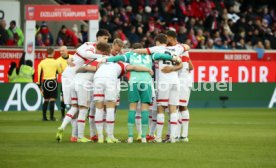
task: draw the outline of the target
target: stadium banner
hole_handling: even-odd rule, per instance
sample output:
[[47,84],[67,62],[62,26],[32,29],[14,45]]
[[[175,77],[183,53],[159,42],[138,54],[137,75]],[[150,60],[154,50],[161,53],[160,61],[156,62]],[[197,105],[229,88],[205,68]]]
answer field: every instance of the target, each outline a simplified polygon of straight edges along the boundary
[[[225,107],[230,108],[235,107],[270,108],[276,108],[276,83],[235,83],[231,85],[224,85],[229,88],[225,90],[219,90],[216,85],[216,83],[195,83],[192,90],[190,99],[189,104],[190,109],[195,108],[218,108]],[[18,83],[14,84],[10,83],[0,83],[1,96],[0,99],[0,112],[7,111],[41,111],[43,100],[41,93],[37,85],[33,83],[22,84]],[[127,91],[121,91],[120,100],[120,109],[127,109],[129,104],[127,98]],[[58,110],[60,109],[60,100],[58,95],[55,109]]]
[[[193,75],[194,73],[194,82],[216,82],[223,81],[240,82],[242,83],[247,82],[251,83],[260,82],[276,82],[276,61],[238,61],[240,62],[234,61],[201,61],[193,60],[194,68]],[[8,82],[8,72],[9,66],[12,61],[18,63],[23,51],[22,49],[0,49],[0,82]],[[35,52],[35,56],[34,67],[37,71],[37,67],[40,61],[46,57],[46,49],[36,49]],[[60,53],[56,51],[55,54],[55,58],[58,58],[60,55]],[[75,50],[69,50],[69,53],[73,54]],[[37,77],[35,72],[35,82]],[[193,53],[189,54],[192,55]]]
[[26,20],[47,21],[56,21],[75,20],[98,20],[99,16],[99,10],[97,5],[26,5],[25,8],[25,18]]
[[36,32],[35,27],[36,21],[57,21],[80,20],[88,20],[89,22],[89,41],[95,41],[96,39],[96,33],[98,30],[99,25],[98,21],[99,17],[99,10],[98,5],[25,5],[25,17],[26,23],[25,34],[25,43],[24,50],[26,53],[26,58],[30,59],[30,60],[34,61],[35,55],[34,57],[35,41],[35,34]]
[[276,61],[242,61],[238,62],[232,61],[193,61],[194,69],[194,82],[218,82],[251,83],[259,83],[276,82]]
[[191,59],[193,60],[212,61],[210,60],[219,61],[264,61],[276,61],[276,51],[274,50],[265,50],[263,57],[260,59],[258,59],[257,52],[254,50],[197,50],[193,49],[195,50],[190,50],[189,54]]
[[26,39],[25,37],[24,48],[25,53],[26,51],[25,58],[27,61],[28,59],[32,61],[33,63],[35,58],[34,56],[35,48],[35,38],[36,30],[35,25],[36,27],[36,22],[31,20],[27,20],[25,26],[25,35]]

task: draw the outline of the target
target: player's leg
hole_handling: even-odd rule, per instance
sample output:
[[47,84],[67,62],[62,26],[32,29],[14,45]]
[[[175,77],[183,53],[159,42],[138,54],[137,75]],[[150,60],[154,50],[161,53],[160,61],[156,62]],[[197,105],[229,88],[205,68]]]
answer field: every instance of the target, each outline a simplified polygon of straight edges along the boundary
[[180,111],[182,119],[182,130],[181,137],[181,141],[188,142],[188,133],[189,123],[190,117],[188,107],[187,108],[188,104],[190,95],[191,88],[187,87],[185,90],[185,95],[184,93],[185,97],[185,102],[182,103],[180,107]]
[[96,108],[95,117],[95,122],[98,135],[98,143],[102,143],[104,142],[103,131],[103,126],[104,108],[104,81],[98,78],[95,79],[94,95],[93,93],[93,95]]
[[139,100],[140,99],[138,90],[137,85],[137,83],[129,83],[128,90],[128,99],[130,103],[129,107],[128,118],[128,138],[127,142],[130,143],[134,142],[133,141],[133,137],[134,133],[133,132],[135,121],[136,111],[137,107],[137,103]]
[[99,140],[98,139],[96,127],[95,122],[95,105],[93,99],[94,101],[93,95],[92,93],[90,105],[89,115],[89,119],[90,133],[90,140],[95,141]]
[[166,142],[170,140],[170,134],[171,130],[170,119],[169,107],[167,105],[165,108],[165,115],[169,116],[167,118],[167,130],[165,138],[164,137],[163,142]]
[[158,87],[157,103],[158,108],[156,109],[158,110],[157,117],[157,123],[156,127],[157,133],[156,139],[155,137],[156,142],[162,142],[162,133],[164,125],[165,118],[164,113],[165,107],[168,106],[169,96],[169,85],[165,83],[160,83],[159,82]]
[[57,86],[57,81],[55,80],[51,80],[51,84],[52,88],[50,92],[50,98],[49,102],[50,110],[50,120],[52,121],[56,121],[55,117],[54,116],[55,108],[55,104],[57,96],[57,90],[58,92],[57,88],[58,84]]
[[[152,110],[153,112],[152,108],[152,104],[153,103],[149,104],[149,112],[148,123],[149,129],[148,127],[149,131],[152,123]],[[148,135],[149,135],[149,134],[148,133]]]
[[153,101],[152,105],[153,103],[151,110],[152,120],[151,122],[149,136],[147,138],[148,141],[150,141],[154,140],[154,135],[156,130],[157,114],[157,107],[156,100],[155,97]]
[[180,112],[182,119],[182,130],[180,139],[181,141],[188,142],[188,130],[190,117],[189,115],[189,111],[187,107],[188,106],[180,106],[181,114]]
[[49,91],[48,91],[46,87],[45,89],[45,85],[46,79],[43,83],[42,87],[43,93],[43,97],[44,99],[42,109],[42,121],[48,121],[47,116],[47,112],[50,96]]
[[80,112],[77,112],[73,117],[71,121],[71,126],[72,128],[70,141],[73,142],[77,142],[78,132],[78,121],[77,123],[78,113]]
[[106,129],[107,137],[106,139],[107,143],[115,143],[119,142],[114,136],[114,131],[115,115],[115,110],[116,102],[112,101],[110,101],[110,100],[106,102]]
[[60,96],[60,100],[61,114],[61,119],[63,120],[65,116],[65,112],[66,106],[64,102],[64,99],[62,90],[61,88]]
[[141,83],[139,88],[140,90],[140,97],[142,105],[141,108],[143,109],[141,109],[142,127],[142,143],[146,143],[146,137],[149,126],[148,127],[149,119],[149,104],[153,103],[152,102],[152,88],[150,84],[145,83]]
[[44,95],[44,99],[42,109],[42,121],[48,121],[47,116],[47,112],[49,101],[49,99],[45,97],[45,93]]
[[[71,106],[64,118],[62,123],[61,127],[64,131],[65,128],[72,119],[74,119],[75,114],[78,112],[77,101],[77,95],[75,91],[74,83],[69,80],[66,80],[66,78],[63,78],[63,83],[62,87],[64,96],[64,103]],[[68,83],[65,83],[66,82]]]
[[78,88],[76,88],[77,92],[78,99],[79,113],[77,123],[78,121],[78,142],[89,142],[90,140],[84,137],[84,133],[86,120],[88,111],[88,108],[90,104],[91,99],[92,85],[93,84],[88,81],[84,81],[86,82],[82,84],[78,84]]
[[182,122],[182,117],[180,112],[177,108],[178,121],[177,126],[176,137],[175,135],[176,138],[177,143],[180,139],[181,134]]
[[[72,101],[70,102],[72,102],[71,106],[64,119],[61,125],[58,129],[57,135],[57,139],[59,142],[62,138],[62,134],[66,127],[71,121],[74,117],[77,112],[78,112],[77,99],[76,97],[72,97]],[[76,124],[73,123],[72,126],[72,131],[76,128]],[[72,134],[76,134],[74,133],[76,132],[72,132]]]
[[78,132],[78,124],[77,120],[79,113],[79,109],[77,103],[78,105],[78,100],[77,93],[75,89],[75,81],[70,87],[70,96],[72,97],[71,100],[72,105],[70,106],[74,106],[77,107],[78,111],[73,115],[73,117],[70,122],[71,122],[71,125],[72,129],[70,141],[73,142],[77,142]]
[[142,128],[141,119],[141,103],[140,100],[137,104],[136,114],[135,117],[135,121],[137,133],[137,137],[136,139],[137,141],[141,141]]
[[171,143],[174,143],[175,141],[175,137],[177,128],[178,116],[177,111],[177,107],[179,103],[179,84],[172,84],[170,90],[169,104],[170,120],[170,128],[171,126],[170,139]]
[[[153,113],[154,104],[152,104],[156,101],[155,100],[156,95],[154,85],[154,81],[153,79],[151,84],[152,96],[152,103],[149,104],[149,118],[148,122],[149,120],[148,126],[149,124],[149,135],[150,133],[152,123]],[[150,135],[146,136],[148,137],[147,140],[149,137]]]
[[106,88],[104,94],[105,94],[106,108],[106,122],[107,130],[106,128],[107,137],[106,139],[107,143],[117,143],[120,141],[114,137],[114,132],[115,114],[115,110],[117,98],[117,82],[113,82],[112,80],[106,78],[105,87]]

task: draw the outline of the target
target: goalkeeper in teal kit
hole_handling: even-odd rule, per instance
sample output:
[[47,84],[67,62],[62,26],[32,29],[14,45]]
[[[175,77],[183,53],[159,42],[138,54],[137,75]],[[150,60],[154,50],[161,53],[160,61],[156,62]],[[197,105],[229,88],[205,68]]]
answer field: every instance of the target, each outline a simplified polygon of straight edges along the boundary
[[[131,71],[130,76],[128,90],[128,99],[130,103],[128,117],[128,143],[133,143],[133,130],[135,121],[136,107],[139,100],[141,103],[142,131],[142,143],[146,143],[146,134],[148,127],[148,121],[149,105],[152,101],[152,79],[151,75],[147,72],[141,72]],[[146,67],[152,69],[152,60],[171,60],[176,62],[180,62],[180,58],[166,54],[158,53],[151,55],[143,55],[131,52],[124,53],[126,54],[107,58],[105,62],[117,62],[121,61],[126,62],[132,65],[137,65]],[[136,43],[133,48],[137,49],[138,48],[142,48],[142,44]]]

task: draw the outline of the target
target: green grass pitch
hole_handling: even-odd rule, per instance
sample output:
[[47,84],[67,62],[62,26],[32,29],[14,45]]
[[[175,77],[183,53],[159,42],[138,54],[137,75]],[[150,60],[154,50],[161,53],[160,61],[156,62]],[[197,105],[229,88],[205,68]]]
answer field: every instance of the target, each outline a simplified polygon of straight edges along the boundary
[[[57,143],[55,140],[56,129],[62,122],[41,122],[41,112],[0,112],[0,168],[74,168],[131,168],[135,167],[144,168],[159,168],[163,167],[172,168],[182,167],[191,168],[195,167],[202,168],[234,168],[263,168],[276,167],[276,109],[190,109],[191,120],[190,125],[189,143],[163,144],[156,144],[152,143],[144,144],[136,143],[132,144],[120,143],[122,144],[69,143],[71,125],[66,128],[64,139],[62,143]],[[121,138],[126,138],[127,132],[127,110],[119,110],[116,117],[115,136]],[[86,127],[86,135],[88,135],[88,127]],[[55,115],[59,118],[59,113]]]

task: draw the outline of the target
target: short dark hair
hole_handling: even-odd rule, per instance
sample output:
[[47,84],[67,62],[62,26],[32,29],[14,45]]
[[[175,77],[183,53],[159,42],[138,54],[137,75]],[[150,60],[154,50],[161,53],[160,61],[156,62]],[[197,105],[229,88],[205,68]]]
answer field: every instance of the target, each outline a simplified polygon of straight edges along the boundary
[[67,26],[63,25],[62,24],[61,29],[66,29],[66,27]]
[[104,29],[102,29],[98,30],[98,32],[96,33],[96,37],[102,36],[106,36],[111,37],[110,32],[109,34],[108,30]]
[[25,64],[26,62],[26,66],[27,65],[31,67],[33,66],[33,62],[30,60],[26,60]]
[[47,54],[50,55],[54,53],[54,49],[52,48],[47,48]]
[[168,43],[167,40],[167,36],[165,34],[161,33],[157,35],[154,40],[155,40],[155,43],[157,41],[161,43],[162,44],[167,44]]
[[104,53],[106,54],[104,55],[110,55],[111,49],[110,45],[106,43],[98,42],[96,46],[96,49]]
[[167,34],[167,36],[175,38],[177,37],[177,35],[176,31],[170,30],[168,30],[166,34]]
[[140,43],[134,43],[133,45],[132,43],[132,48],[135,49],[143,48],[143,45]]
[[16,25],[16,22],[17,21],[13,20],[9,23]]

